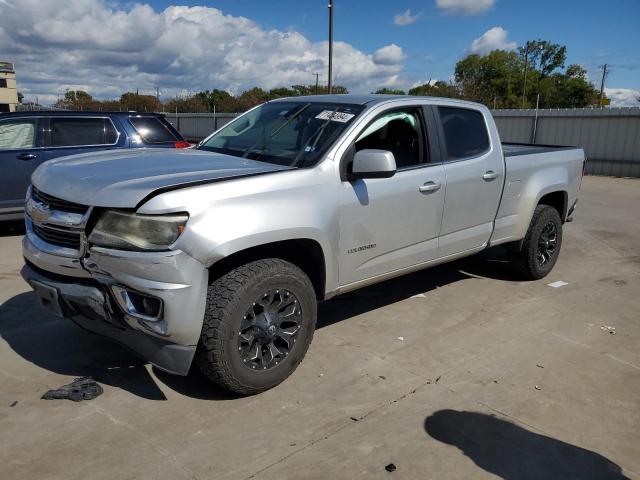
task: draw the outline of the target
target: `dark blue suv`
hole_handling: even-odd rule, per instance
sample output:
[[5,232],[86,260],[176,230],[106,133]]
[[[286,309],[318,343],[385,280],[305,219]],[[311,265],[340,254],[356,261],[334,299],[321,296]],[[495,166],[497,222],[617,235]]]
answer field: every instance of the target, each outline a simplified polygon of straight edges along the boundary
[[35,112],[19,112],[0,114],[0,216],[0,220],[22,219],[25,192],[29,184],[32,172],[43,162],[54,158],[100,150],[113,149],[150,147],[169,148],[185,148],[190,146],[165,118],[159,114],[127,112],[100,112],[39,111]]

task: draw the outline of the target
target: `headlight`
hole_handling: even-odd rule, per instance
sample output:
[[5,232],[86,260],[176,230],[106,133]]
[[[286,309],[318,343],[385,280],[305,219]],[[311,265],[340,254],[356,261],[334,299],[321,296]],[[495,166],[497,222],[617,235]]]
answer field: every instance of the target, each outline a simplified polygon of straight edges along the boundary
[[187,214],[155,215],[141,215],[117,211],[107,211],[102,214],[88,238],[90,243],[100,246],[129,250],[165,250],[176,241],[183,231],[188,218]]

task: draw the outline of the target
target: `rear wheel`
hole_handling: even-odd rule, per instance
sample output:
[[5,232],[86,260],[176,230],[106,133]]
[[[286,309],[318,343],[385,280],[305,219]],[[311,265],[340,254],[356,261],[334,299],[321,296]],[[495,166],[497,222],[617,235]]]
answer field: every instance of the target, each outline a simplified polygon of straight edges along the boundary
[[534,280],[543,278],[553,269],[558,257],[562,242],[562,223],[559,213],[555,208],[545,205],[538,205],[535,210],[521,250],[512,253],[512,263],[516,271],[525,278]]
[[197,363],[207,377],[227,389],[240,394],[254,394],[269,389],[285,380],[297,367],[306,353],[313,336],[316,320],[316,301],[314,289],[309,279],[297,266],[280,259],[264,259],[241,266],[212,282],[208,289],[208,296],[203,328],[197,354]]

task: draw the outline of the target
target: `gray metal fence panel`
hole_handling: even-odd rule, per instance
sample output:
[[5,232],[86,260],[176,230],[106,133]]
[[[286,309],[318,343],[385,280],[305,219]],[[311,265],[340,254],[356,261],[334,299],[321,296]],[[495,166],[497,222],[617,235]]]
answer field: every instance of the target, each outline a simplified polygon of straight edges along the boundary
[[[602,175],[640,177],[640,107],[626,108],[584,109],[561,109],[539,110],[535,135],[535,144],[574,145],[584,149],[587,157],[586,171],[591,174]],[[492,112],[502,139],[507,142],[532,142],[536,114],[535,110],[496,110]]]
[[190,141],[200,141],[216,130],[220,128],[238,116],[240,114],[234,113],[165,113],[166,119],[182,134],[184,138]]

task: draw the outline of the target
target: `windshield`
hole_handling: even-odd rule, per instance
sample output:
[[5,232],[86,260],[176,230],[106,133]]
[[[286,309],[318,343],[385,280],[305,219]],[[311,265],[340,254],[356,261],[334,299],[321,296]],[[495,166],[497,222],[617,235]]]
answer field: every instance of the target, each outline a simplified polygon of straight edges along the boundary
[[338,137],[365,107],[361,105],[292,101],[267,103],[237,118],[200,145],[199,149],[211,151],[283,165],[306,167],[315,165]]

